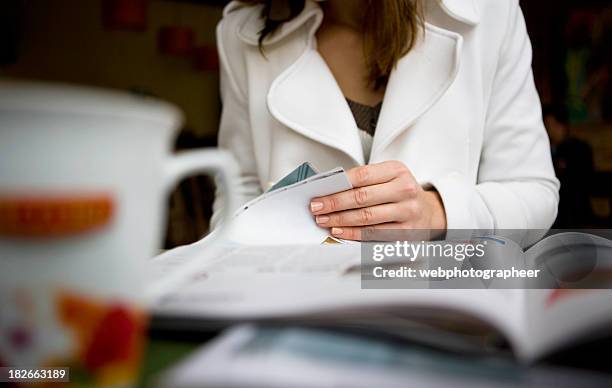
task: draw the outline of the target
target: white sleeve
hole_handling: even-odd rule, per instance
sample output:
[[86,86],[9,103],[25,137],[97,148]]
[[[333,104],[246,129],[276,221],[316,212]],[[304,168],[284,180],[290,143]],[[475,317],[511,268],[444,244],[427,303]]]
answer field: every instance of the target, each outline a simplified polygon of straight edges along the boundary
[[[217,41],[220,63],[220,88],[222,104],[222,109],[218,139],[218,147],[229,151],[237,161],[240,170],[239,185],[234,188],[237,200],[236,205],[240,205],[261,194],[261,189],[253,147],[252,135],[246,97],[239,88],[236,80],[232,75],[227,56],[225,52],[223,38],[223,19],[217,27]],[[217,227],[223,206],[223,193],[218,184],[213,209],[213,215],[211,219],[211,227]]]
[[[531,63],[532,51],[523,16],[517,1],[513,0],[509,16],[507,31],[501,49],[486,115],[484,138],[477,181],[475,185],[458,175],[444,176],[432,183],[443,199],[449,229],[486,229],[490,230],[533,229],[547,230],[555,220],[559,198],[559,183],[555,176],[552,164],[549,141],[543,124],[540,101],[534,84]],[[540,233],[528,233],[522,245],[529,245],[541,237]]]

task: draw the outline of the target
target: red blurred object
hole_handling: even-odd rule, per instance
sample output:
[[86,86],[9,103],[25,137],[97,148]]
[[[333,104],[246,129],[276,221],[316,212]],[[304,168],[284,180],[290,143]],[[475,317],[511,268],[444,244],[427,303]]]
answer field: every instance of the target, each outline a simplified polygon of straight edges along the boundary
[[159,50],[162,54],[178,56],[188,56],[192,54],[194,48],[195,34],[192,28],[179,26],[167,26],[161,28],[158,33],[158,46]]
[[146,29],[147,21],[147,12],[148,0],[103,0],[102,2],[103,22],[105,27],[111,29],[117,29],[137,31],[142,31]]
[[194,49],[193,58],[193,66],[195,70],[202,71],[206,71],[217,72],[219,69],[219,61],[217,49],[214,45],[207,45],[205,46],[199,46]]
[[88,350],[85,355],[85,364],[89,371],[94,371],[102,366],[116,362],[120,362],[129,359],[133,346],[134,338],[138,333],[138,327],[129,310],[121,306],[114,306],[106,315],[99,324],[94,334]]

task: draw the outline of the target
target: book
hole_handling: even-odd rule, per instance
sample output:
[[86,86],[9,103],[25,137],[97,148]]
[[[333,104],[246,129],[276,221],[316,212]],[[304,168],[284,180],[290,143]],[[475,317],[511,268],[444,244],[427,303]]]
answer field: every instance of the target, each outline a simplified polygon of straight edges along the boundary
[[594,273],[601,283],[592,289],[428,289],[363,289],[361,272],[351,270],[362,265],[362,250],[360,244],[310,245],[248,245],[229,242],[217,245],[216,250],[207,250],[205,242],[162,255],[151,262],[152,267],[157,268],[155,281],[166,276],[171,269],[193,260],[200,261],[200,267],[183,286],[159,299],[152,307],[154,328],[177,330],[207,330],[244,322],[258,322],[291,325],[339,328],[395,336],[443,349],[469,353],[511,352],[518,360],[529,363],[582,340],[612,335],[612,291],[603,288],[612,285],[612,266],[609,261],[612,256],[612,241],[582,233],[562,233],[547,237],[524,252],[517,243],[504,237],[494,237],[518,253],[529,267],[562,270],[564,260],[570,269],[587,254],[605,258]]

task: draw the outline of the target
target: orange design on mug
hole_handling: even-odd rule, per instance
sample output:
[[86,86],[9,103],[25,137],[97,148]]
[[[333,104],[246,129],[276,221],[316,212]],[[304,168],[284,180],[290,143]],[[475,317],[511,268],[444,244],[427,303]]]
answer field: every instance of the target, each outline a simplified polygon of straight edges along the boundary
[[[141,308],[116,301],[102,300],[89,297],[70,291],[63,291],[58,294],[57,298],[58,316],[63,325],[71,330],[75,338],[74,358],[68,364],[71,369],[71,378],[76,385],[81,386],[105,385],[129,386],[134,385],[137,378],[145,344],[145,335],[147,323],[147,315]],[[50,365],[62,365],[60,360]]]
[[112,197],[108,194],[94,193],[96,194],[78,194],[20,195],[0,195],[0,236],[27,237],[50,237],[72,235],[91,231],[109,224],[113,216],[115,206]]

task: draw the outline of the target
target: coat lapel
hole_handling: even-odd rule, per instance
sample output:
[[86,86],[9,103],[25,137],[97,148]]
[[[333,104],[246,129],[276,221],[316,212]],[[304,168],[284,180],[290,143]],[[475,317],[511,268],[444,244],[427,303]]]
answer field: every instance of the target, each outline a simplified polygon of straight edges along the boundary
[[409,53],[400,59],[396,67],[391,73],[385,94],[372,148],[372,157],[380,152],[387,146],[402,132],[414,123],[435,104],[451,85],[455,78],[459,68],[462,40],[461,35],[426,24],[426,34]]
[[273,82],[268,94],[268,107],[272,115],[280,122],[303,135],[328,146],[339,150],[351,157],[356,164],[364,164],[364,158],[357,127],[349,107],[333,75],[325,62],[315,49],[311,47],[291,66],[278,77]]

